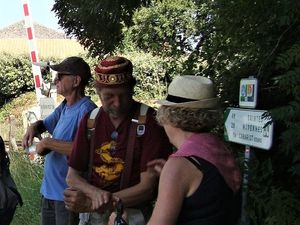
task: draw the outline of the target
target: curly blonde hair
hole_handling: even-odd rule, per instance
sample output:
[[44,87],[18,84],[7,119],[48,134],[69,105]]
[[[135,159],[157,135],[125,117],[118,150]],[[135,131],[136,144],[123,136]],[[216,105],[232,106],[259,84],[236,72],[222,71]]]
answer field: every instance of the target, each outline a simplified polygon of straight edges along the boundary
[[168,124],[181,129],[185,131],[198,133],[203,132],[208,132],[215,128],[221,118],[221,114],[219,110],[201,109],[188,108],[182,107],[164,106],[160,106],[157,111],[156,119],[160,125]]

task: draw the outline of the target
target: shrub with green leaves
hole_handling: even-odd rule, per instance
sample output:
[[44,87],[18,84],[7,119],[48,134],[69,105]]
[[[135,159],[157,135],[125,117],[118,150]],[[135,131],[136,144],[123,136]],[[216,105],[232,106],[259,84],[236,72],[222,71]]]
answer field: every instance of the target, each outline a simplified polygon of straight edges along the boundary
[[17,56],[6,53],[2,53],[0,56],[0,103],[1,105],[6,101],[10,99],[20,95],[20,94],[34,89],[34,84],[32,72],[31,67],[31,63],[29,57],[25,55],[21,55]]
[[134,66],[134,74],[133,74],[137,81],[137,84],[135,88],[135,98],[142,100],[151,100],[164,97],[166,88],[166,83],[163,81],[167,71],[164,67],[165,65],[161,62],[161,58],[153,55],[149,53],[139,52],[127,52],[124,56],[130,59]]

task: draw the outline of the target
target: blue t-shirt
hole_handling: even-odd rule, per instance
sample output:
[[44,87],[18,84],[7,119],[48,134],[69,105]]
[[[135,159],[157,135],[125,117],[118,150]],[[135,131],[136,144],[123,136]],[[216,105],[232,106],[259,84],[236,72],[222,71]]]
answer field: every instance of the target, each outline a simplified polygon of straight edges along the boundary
[[[84,97],[74,104],[70,106],[66,105],[64,102],[59,105],[54,111],[54,112],[44,119],[43,123],[46,128],[51,135],[52,133],[52,138],[59,140],[71,142],[74,139],[79,123],[82,117],[88,112],[97,107],[93,101],[88,97]],[[44,175],[41,188],[41,194],[46,198],[52,200],[56,200],[63,201],[63,193],[67,186],[65,179],[68,171],[67,156],[56,152],[52,151],[46,155],[44,165]]]

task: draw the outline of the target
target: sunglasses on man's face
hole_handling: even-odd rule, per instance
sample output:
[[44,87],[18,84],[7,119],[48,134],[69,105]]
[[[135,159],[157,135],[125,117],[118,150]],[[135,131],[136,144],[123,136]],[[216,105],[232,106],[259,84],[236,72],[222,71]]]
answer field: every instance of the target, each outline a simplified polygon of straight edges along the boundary
[[61,81],[64,76],[68,76],[73,75],[74,76],[76,75],[65,73],[57,73],[55,80],[56,81]]

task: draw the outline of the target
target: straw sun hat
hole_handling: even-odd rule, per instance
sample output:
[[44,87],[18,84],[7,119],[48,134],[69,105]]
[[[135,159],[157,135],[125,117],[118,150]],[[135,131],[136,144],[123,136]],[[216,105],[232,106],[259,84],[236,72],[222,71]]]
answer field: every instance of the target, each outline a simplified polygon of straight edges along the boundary
[[197,108],[210,109],[214,109],[218,107],[218,98],[215,97],[213,84],[211,80],[205,77],[188,75],[184,75],[182,76],[178,76],[173,79],[168,88],[168,94],[166,99],[157,101],[157,103],[161,105],[178,107]]

